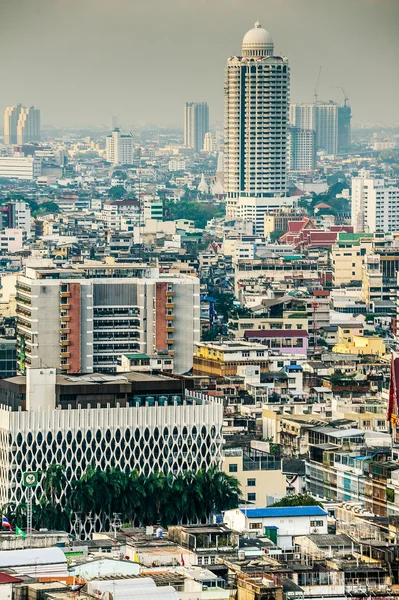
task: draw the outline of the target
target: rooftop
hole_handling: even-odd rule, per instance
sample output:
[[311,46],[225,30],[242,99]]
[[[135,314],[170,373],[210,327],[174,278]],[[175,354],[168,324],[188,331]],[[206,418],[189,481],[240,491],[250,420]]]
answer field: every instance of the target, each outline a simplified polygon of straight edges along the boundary
[[319,506],[298,506],[294,507],[273,507],[249,509],[241,509],[241,510],[247,518],[262,518],[285,517],[317,516],[326,516],[328,513]]

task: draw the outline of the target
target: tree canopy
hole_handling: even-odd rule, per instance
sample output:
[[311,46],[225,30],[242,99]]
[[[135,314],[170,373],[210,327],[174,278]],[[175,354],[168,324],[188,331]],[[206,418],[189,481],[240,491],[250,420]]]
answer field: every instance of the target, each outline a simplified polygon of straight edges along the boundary
[[205,228],[207,221],[208,221],[215,217],[222,217],[225,213],[225,204],[206,203],[202,203],[192,200],[188,201],[182,200],[178,202],[166,201],[165,206],[165,214],[167,218],[172,220],[185,219],[194,221],[195,226],[202,229]]
[[308,494],[299,494],[295,495],[290,495],[286,496],[271,506],[276,507],[283,507],[306,506],[318,506],[323,507],[322,503],[310,495]]
[[110,197],[114,200],[116,200],[120,199],[126,195],[127,191],[124,186],[120,185],[115,186],[111,187],[108,193]]
[[[33,527],[70,529],[74,513],[80,513],[83,522],[87,517],[98,515],[103,523],[109,522],[114,512],[120,514],[122,522],[140,525],[153,525],[159,523],[164,526],[182,523],[206,522],[215,514],[238,506],[240,495],[240,487],[237,479],[214,468],[207,471],[200,470],[196,472],[190,471],[177,475],[155,472],[146,476],[135,471],[126,473],[119,469],[97,470],[90,466],[84,475],[68,486],[65,475],[65,467],[57,464],[51,464],[43,475],[41,483],[43,493],[33,507]],[[26,528],[26,506],[23,502],[18,505],[9,502],[1,508],[12,525],[16,525],[22,529]]]

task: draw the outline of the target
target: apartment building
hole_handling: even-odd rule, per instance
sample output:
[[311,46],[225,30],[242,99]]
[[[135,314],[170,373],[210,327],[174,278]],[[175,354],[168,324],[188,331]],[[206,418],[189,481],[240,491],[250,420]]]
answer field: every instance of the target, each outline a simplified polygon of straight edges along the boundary
[[248,502],[252,502],[256,505],[269,505],[268,499],[278,497],[282,497],[286,495],[286,478],[282,471],[282,464],[281,458],[251,447],[240,447],[238,448],[226,448],[223,456],[222,469],[224,472],[237,478],[240,483],[243,497]]
[[365,257],[372,252],[373,243],[372,234],[354,234],[339,232],[336,243],[331,247],[331,261],[333,276],[333,286],[338,287],[362,280]]
[[236,339],[242,339],[246,331],[273,330],[299,330],[308,331],[308,318],[306,313],[304,313],[293,311],[285,311],[281,318],[274,318],[263,316],[242,317],[237,319],[233,319],[229,321],[229,329]]
[[396,185],[391,185],[383,179],[371,177],[370,171],[365,170],[361,170],[359,176],[352,179],[352,197],[351,220],[355,232],[388,232],[399,231],[399,212],[398,208],[399,194],[399,187]]
[[113,132],[106,137],[106,161],[116,165],[132,164],[133,160],[133,138],[131,134],[122,134],[119,128],[115,128]]
[[237,375],[240,366],[248,366],[253,365],[258,367],[261,372],[265,372],[269,370],[268,350],[261,344],[250,342],[234,341],[225,341],[221,343],[207,342],[199,342],[195,343],[193,365],[193,373],[196,375],[207,375],[219,377],[223,377],[231,375]]
[[90,264],[62,270],[52,268],[27,268],[17,279],[17,309],[19,356],[19,371],[23,373],[27,366],[37,367],[53,367],[67,373],[115,372],[118,358],[124,354],[137,352],[152,355],[160,351],[169,353],[174,359],[174,369],[178,374],[191,370],[194,344],[200,340],[200,305],[199,282],[197,278],[178,275],[161,275],[158,270],[139,265],[102,265]]

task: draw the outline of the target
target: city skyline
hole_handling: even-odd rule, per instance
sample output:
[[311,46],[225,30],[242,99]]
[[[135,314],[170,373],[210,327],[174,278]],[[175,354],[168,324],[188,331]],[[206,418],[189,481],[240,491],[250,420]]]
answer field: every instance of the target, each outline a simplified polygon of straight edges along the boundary
[[[149,122],[167,126],[181,126],[181,110],[186,101],[206,100],[209,104],[213,125],[223,120],[223,83],[226,57],[240,53],[240,39],[257,18],[272,35],[277,53],[288,57],[291,67],[291,101],[296,102],[311,102],[319,67],[323,66],[318,94],[320,99],[343,102],[342,93],[334,86],[342,86],[348,94],[356,122],[375,122],[394,123],[398,121],[395,99],[399,84],[393,76],[398,50],[395,28],[399,15],[399,4],[394,0],[387,0],[383,3],[372,0],[338,0],[331,5],[326,0],[271,0],[267,7],[259,1],[221,0],[214,6],[207,0],[188,7],[177,0],[171,0],[167,6],[155,1],[137,5],[121,0],[114,6],[101,0],[94,3],[89,0],[83,6],[74,0],[65,5],[44,0],[34,3],[22,0],[17,4],[4,0],[0,8],[1,36],[4,58],[0,71],[8,85],[0,93],[0,109],[20,102],[40,107],[44,125],[96,124],[109,122],[112,114],[117,114],[120,123]],[[33,34],[36,40],[34,54],[28,46]],[[378,86],[369,76],[378,71]],[[18,33],[18,46],[11,42]],[[37,77],[41,71],[48,73],[47,77]]]

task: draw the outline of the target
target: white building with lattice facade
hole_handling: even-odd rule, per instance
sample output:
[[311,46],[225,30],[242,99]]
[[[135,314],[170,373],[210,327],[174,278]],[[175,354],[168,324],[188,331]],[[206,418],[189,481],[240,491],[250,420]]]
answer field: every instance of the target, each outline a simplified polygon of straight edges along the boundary
[[[197,392],[186,392],[180,395],[163,393],[165,381],[159,380],[159,396],[136,393],[131,402],[72,408],[58,402],[56,372],[52,369],[29,369],[26,381],[25,399],[18,411],[10,391],[11,387],[4,384],[2,392],[8,389],[9,406],[0,406],[0,503],[12,502],[19,503],[25,499],[25,489],[22,484],[22,474],[26,471],[45,472],[47,467],[54,463],[65,466],[65,472],[68,483],[64,491],[67,496],[72,481],[80,478],[89,466],[103,470],[110,468],[119,468],[123,471],[137,471],[146,475],[158,470],[167,473],[179,474],[188,470],[195,471],[221,465],[223,405],[220,399],[212,398]],[[89,519],[83,524],[87,535],[109,525],[94,515],[93,522]],[[42,493],[40,474],[38,487],[34,488],[34,498],[39,499]],[[76,378],[70,377],[71,384],[83,384]],[[109,387],[113,381],[104,382]]]

